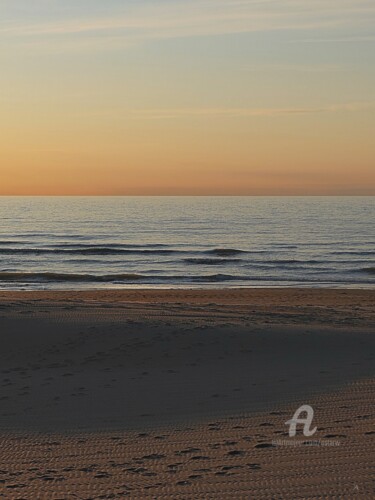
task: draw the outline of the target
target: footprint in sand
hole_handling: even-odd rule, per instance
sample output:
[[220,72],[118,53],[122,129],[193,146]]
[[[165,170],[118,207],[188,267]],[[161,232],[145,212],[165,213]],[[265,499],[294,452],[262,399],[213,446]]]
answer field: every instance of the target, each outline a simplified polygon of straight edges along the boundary
[[260,443],[256,445],[255,444],[255,448],[261,449],[265,448],[269,448],[276,447],[273,444],[269,443]]
[[227,456],[233,457],[236,456],[241,456],[245,455],[246,452],[242,450],[232,450],[227,453]]
[[249,468],[256,470],[257,469],[261,469],[261,468],[260,464],[256,463],[250,463],[248,464],[247,464]]
[[194,453],[201,451],[199,448],[188,448],[183,450],[175,452],[175,455],[179,456],[182,455]]
[[158,454],[149,454],[151,455],[146,455],[142,457],[142,460],[158,460],[166,457],[164,456],[166,455]]

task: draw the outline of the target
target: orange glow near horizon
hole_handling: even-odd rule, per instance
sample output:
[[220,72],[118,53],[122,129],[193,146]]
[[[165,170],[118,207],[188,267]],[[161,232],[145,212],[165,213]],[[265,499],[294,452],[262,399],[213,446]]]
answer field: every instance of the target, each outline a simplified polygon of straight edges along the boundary
[[[32,13],[15,9],[14,4],[5,0],[6,28],[0,29],[2,88],[0,99],[0,195],[375,195],[375,189],[375,91],[375,67],[371,41],[362,36],[363,23],[370,23],[375,11],[361,0],[336,8],[332,0],[326,2],[307,0],[298,13],[286,1],[284,7],[240,2],[234,6],[229,0],[179,2],[175,5],[163,0],[155,6],[142,0],[136,5],[125,2],[120,13],[117,2],[108,1],[109,17],[102,18],[100,2],[93,0],[90,14],[69,0],[63,9],[36,0]],[[331,26],[325,27],[326,17],[333,15]]]

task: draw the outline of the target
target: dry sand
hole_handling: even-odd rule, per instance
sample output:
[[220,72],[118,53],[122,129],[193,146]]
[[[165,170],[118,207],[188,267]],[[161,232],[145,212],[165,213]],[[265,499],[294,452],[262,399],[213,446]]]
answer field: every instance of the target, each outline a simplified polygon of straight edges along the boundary
[[[373,290],[233,289],[225,290],[143,290],[79,292],[0,292],[0,498],[20,499],[177,498],[189,499],[218,498],[375,498],[375,318]],[[310,404],[315,410],[313,425],[319,429],[308,439],[300,432],[292,439],[285,424],[301,404]]]

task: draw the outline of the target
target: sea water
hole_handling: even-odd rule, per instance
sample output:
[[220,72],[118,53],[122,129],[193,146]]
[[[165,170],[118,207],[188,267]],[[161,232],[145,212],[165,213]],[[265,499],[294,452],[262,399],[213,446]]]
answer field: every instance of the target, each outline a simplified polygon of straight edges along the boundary
[[137,287],[293,287],[298,286],[321,287],[375,287],[375,198],[371,197],[0,197],[0,289],[81,289]]

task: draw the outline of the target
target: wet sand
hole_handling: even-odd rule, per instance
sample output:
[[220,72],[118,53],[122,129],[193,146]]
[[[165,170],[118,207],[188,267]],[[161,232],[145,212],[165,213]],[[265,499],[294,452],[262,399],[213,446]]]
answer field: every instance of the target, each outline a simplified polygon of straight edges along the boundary
[[[375,441],[375,292],[370,290],[233,289],[225,290],[144,290],[81,292],[0,292],[0,498],[185,498],[315,498],[320,497],[367,498],[374,496]],[[318,428],[309,447],[301,431],[292,439],[285,424],[301,404],[310,404],[315,412],[313,424]]]

